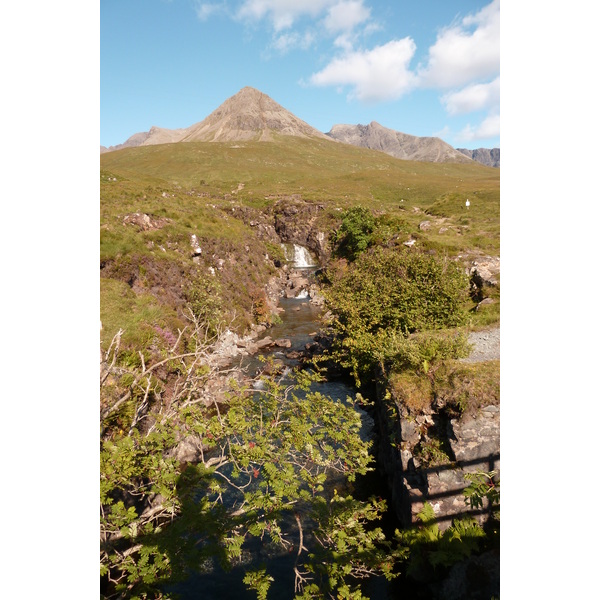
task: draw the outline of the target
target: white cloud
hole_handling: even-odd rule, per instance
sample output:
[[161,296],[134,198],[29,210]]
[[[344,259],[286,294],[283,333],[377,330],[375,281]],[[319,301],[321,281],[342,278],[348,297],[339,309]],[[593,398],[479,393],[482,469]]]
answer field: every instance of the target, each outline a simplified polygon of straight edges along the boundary
[[458,87],[479,79],[491,77],[499,73],[500,57],[500,0],[493,0],[489,5],[474,15],[467,16],[458,24],[444,29],[440,32],[434,45],[430,47],[427,64],[419,73],[422,86],[445,88]]
[[242,20],[248,19],[258,21],[264,18],[270,20],[272,25],[276,32],[278,32],[291,27],[297,19],[303,16],[309,16],[314,18],[331,6],[336,4],[339,0],[244,0],[237,13],[238,18]]
[[329,8],[323,23],[327,31],[332,34],[352,31],[355,27],[370,19],[371,10],[363,5],[363,0],[342,0]]
[[202,21],[206,20],[218,13],[223,13],[227,11],[226,3],[212,2],[214,3],[206,2],[202,2],[197,0],[195,3],[195,9],[197,17]]
[[442,139],[443,139],[451,134],[451,130],[450,130],[449,126],[445,125],[440,131],[435,132],[432,134],[434,137],[438,137]]
[[[371,9],[364,6],[363,0],[341,0],[336,4],[328,9],[326,17],[323,19],[322,24],[326,32],[330,35],[335,35],[334,46],[342,49],[347,52],[351,52],[360,33],[366,34],[375,30],[379,27],[370,21],[371,17]],[[362,25],[361,32],[354,31],[360,25]]]
[[490,115],[475,128],[474,128],[469,124],[456,136],[459,141],[468,141],[481,140],[498,137],[500,134],[500,116],[497,114]]
[[288,32],[277,35],[270,46],[283,54],[295,48],[307,49],[314,43],[315,37],[313,33],[309,31],[307,31],[302,34],[294,32]]
[[414,41],[410,37],[399,40],[395,40],[371,50],[350,52],[343,56],[333,60],[321,71],[312,75],[310,80],[313,85],[321,86],[336,85],[349,85],[353,88],[349,96],[368,102],[397,99],[415,87],[416,82],[415,75],[409,70],[409,64],[415,52],[416,48]]
[[451,115],[456,115],[463,114],[479,110],[498,110],[500,101],[500,78],[498,77],[491,82],[483,84],[472,84],[459,91],[446,94],[441,98],[447,112]]

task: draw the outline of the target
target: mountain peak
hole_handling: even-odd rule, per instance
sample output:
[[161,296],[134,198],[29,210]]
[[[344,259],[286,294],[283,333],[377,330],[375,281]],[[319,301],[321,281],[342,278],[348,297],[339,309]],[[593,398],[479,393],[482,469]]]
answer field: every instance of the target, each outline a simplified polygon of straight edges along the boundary
[[316,137],[330,139],[321,132],[312,127],[291,113],[262,92],[254,88],[247,86],[229,98],[201,122],[188,128],[188,134],[180,141],[267,141],[273,138],[273,133],[302,137]]

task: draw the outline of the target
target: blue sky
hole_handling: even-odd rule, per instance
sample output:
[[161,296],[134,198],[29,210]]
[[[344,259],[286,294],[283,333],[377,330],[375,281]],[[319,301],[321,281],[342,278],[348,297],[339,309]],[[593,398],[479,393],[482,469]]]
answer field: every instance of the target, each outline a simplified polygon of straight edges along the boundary
[[100,0],[100,143],[105,146],[120,144],[134,133],[149,130],[152,125],[172,129],[189,126],[202,120],[228,98],[245,86],[255,87],[317,129],[327,133],[337,123],[355,124],[376,121],[386,127],[417,136],[438,136],[456,148],[500,147],[500,12],[499,1],[463,0],[409,0]]

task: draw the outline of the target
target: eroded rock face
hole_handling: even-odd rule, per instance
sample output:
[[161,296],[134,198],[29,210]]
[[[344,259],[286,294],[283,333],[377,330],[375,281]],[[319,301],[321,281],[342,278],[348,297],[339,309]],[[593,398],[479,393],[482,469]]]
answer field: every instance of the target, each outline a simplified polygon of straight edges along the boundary
[[320,214],[324,209],[324,205],[312,204],[301,200],[300,195],[279,199],[274,208],[274,227],[282,242],[290,242],[305,246],[314,252],[322,264],[330,257],[331,251],[326,234],[316,228],[316,222]]
[[[500,412],[497,406],[484,406],[474,414],[464,415],[459,419],[449,419],[432,411],[414,416],[401,404],[389,399],[383,400],[384,391],[380,390],[377,406],[381,440],[387,440],[379,446],[379,461],[387,477],[395,512],[403,526],[409,526],[418,522],[417,516],[426,502],[432,505],[440,529],[445,531],[451,524],[453,518],[469,514],[483,524],[489,517],[488,505],[484,503],[483,509],[473,510],[466,504],[463,490],[469,483],[465,478],[466,473],[496,470],[499,474],[500,464]],[[433,427],[445,431],[451,454],[449,463],[431,467],[423,467],[415,452],[417,446],[428,439],[428,430]]]

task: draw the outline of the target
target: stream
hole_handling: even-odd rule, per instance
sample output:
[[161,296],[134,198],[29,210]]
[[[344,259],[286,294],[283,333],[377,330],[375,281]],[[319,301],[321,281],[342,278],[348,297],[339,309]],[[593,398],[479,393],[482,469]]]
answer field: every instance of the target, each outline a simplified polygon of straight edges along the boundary
[[[268,594],[269,600],[291,600],[294,596],[294,566],[296,552],[277,551],[269,550],[267,554],[259,542],[248,544],[248,555],[241,565],[236,567],[229,572],[225,572],[214,562],[209,572],[193,574],[183,583],[169,586],[169,590],[177,592],[183,600],[246,600],[255,600],[256,593],[248,590],[242,580],[247,567],[266,563],[267,570],[274,579]],[[320,327],[322,308],[312,303],[305,290],[300,290],[297,297],[280,299],[281,321],[267,330],[262,337],[270,336],[273,340],[289,339],[290,347],[272,346],[262,350],[254,356],[244,358],[243,363],[249,374],[256,373],[264,364],[260,357],[267,358],[272,357],[283,369],[284,375],[299,364],[298,355],[312,342]],[[300,271],[303,277],[310,279],[319,265],[312,255],[301,246],[289,245],[285,248],[289,267],[295,271]],[[354,400],[356,390],[350,382],[336,377],[313,384],[313,390],[335,399],[345,400],[349,397]],[[373,494],[385,495],[384,484],[374,473],[357,482],[354,491],[356,496],[365,498]],[[392,597],[388,584],[382,576],[370,579],[365,588],[365,593],[374,600],[381,600]],[[367,412],[359,409],[363,424],[360,436],[367,441],[374,437],[374,421]],[[289,530],[296,529],[290,516]]]

